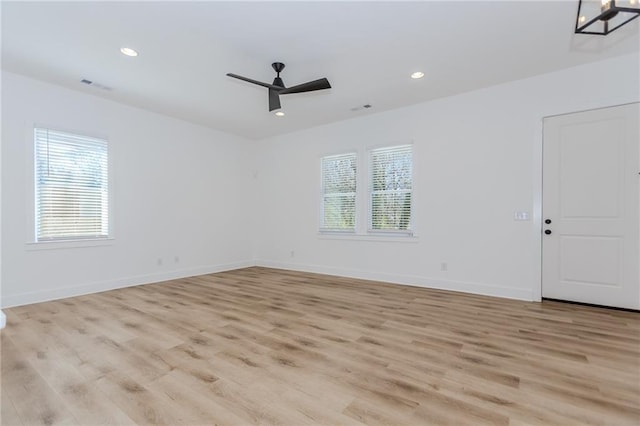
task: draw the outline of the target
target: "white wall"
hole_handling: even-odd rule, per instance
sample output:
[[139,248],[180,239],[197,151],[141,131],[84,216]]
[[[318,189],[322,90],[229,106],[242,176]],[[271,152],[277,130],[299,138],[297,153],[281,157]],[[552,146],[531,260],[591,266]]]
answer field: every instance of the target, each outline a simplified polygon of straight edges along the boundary
[[[383,113],[371,115],[253,143],[237,137],[9,73],[2,72],[2,228],[1,306],[5,307],[119,287],[257,264],[533,300],[540,298],[540,226],[542,117],[640,100],[639,55],[631,55]],[[112,150],[115,240],[109,246],[50,250],[31,250],[29,224],[31,198],[28,149],[34,123],[108,138]],[[323,155],[356,149],[363,159],[368,147],[413,141],[414,145],[416,239],[329,238],[318,235],[319,190],[319,158]],[[513,211],[529,211],[533,221],[514,222]],[[440,271],[440,262],[448,262],[448,272]]]
[[[2,244],[2,228],[0,225],[0,302],[3,300],[2,299],[2,252],[1,248]],[[6,324],[6,315],[0,309],[0,329],[4,328]],[[0,184],[0,224],[2,223],[2,219],[1,215],[2,209],[1,207],[2,203],[2,189]],[[2,150],[0,148],[0,177],[2,173],[2,158],[1,154]],[[2,105],[0,101],[0,118],[2,115]],[[2,121],[0,119],[0,132],[1,134]],[[0,98],[1,96],[2,88],[0,83]],[[0,13],[0,20],[1,18],[1,11]],[[2,306],[1,302],[0,304],[0,308]]]
[[[251,190],[252,180],[247,163],[251,143],[241,138],[9,73],[2,72],[2,307],[11,306],[124,286],[252,265],[251,233],[249,228],[251,200],[246,194]],[[28,156],[34,123],[90,135],[108,137],[113,165],[113,223],[115,240],[108,246],[61,249],[33,250],[28,243],[32,237],[30,229],[32,178],[29,173],[31,160]],[[162,258],[163,265],[158,265],[157,258]]]
[[[349,276],[532,300],[540,299],[540,227],[542,118],[546,116],[639,101],[640,85],[639,57],[630,55],[383,113],[367,116],[265,140],[259,147],[258,195],[262,224],[255,247],[256,262],[261,265]],[[414,187],[416,239],[409,242],[379,242],[364,238],[334,239],[318,236],[318,223],[320,180],[319,159],[322,155],[357,150],[362,157],[370,146],[414,142]],[[533,221],[516,222],[513,218],[515,210],[533,213]],[[448,262],[448,272],[441,271],[441,262]]]

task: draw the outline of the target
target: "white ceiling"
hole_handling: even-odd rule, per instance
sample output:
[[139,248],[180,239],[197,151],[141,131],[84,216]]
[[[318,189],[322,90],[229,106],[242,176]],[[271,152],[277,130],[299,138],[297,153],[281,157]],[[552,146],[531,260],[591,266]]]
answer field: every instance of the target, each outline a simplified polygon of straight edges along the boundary
[[[250,138],[257,139],[409,105],[432,99],[640,50],[638,20],[605,37],[572,34],[578,1],[450,1],[408,2],[157,2],[2,2],[2,65],[3,69]],[[287,64],[281,76],[288,86],[327,76],[333,89],[318,92],[281,96],[284,118],[275,117],[267,108],[267,89],[227,77],[228,71],[270,83],[275,75],[270,65],[275,60]],[[124,57],[118,50],[125,45],[140,51],[138,58]],[[113,89],[109,92],[79,83],[83,77]],[[419,69],[427,73],[423,80],[410,80],[409,74]],[[372,109],[354,111],[350,109],[370,102]]]

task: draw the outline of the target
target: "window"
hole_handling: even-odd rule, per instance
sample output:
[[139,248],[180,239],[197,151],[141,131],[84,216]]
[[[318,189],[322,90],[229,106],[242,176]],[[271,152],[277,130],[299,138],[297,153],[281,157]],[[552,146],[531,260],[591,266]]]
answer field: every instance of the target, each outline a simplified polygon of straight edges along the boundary
[[107,141],[100,139],[72,134],[43,128],[35,128],[35,233],[37,242],[105,238],[109,237],[108,156]]
[[355,231],[356,191],[356,153],[350,153],[348,154],[322,157],[322,214],[321,227],[323,230],[346,231]]
[[372,150],[370,154],[370,192],[369,221],[370,231],[380,231],[411,232],[412,182],[412,145],[403,145]]

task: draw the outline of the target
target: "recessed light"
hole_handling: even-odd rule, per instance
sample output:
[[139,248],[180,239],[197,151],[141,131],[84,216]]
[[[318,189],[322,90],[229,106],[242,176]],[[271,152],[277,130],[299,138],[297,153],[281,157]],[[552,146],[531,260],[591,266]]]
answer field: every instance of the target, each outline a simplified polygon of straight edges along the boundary
[[581,17],[580,15],[579,21],[580,23],[584,23],[586,20],[586,18],[583,14]]
[[285,116],[285,113],[282,111],[276,111],[275,114],[276,116],[281,117]]
[[419,79],[423,78],[425,74],[423,72],[419,71],[412,73],[411,76],[412,79]]
[[122,54],[133,57],[138,56],[138,52],[135,50],[131,48],[126,47],[122,47],[120,50]]

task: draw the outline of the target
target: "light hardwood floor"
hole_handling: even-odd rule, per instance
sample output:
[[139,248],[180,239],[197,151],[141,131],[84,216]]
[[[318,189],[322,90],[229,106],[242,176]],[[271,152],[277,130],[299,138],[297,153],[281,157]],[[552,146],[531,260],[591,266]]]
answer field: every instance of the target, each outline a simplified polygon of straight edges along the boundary
[[1,415],[3,425],[21,424],[228,424],[333,425],[512,424],[640,424],[640,314],[549,302],[541,304],[257,267],[7,309],[8,327],[2,331]]

